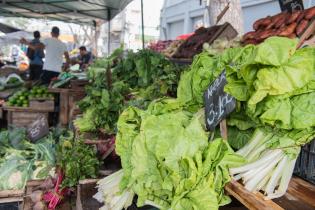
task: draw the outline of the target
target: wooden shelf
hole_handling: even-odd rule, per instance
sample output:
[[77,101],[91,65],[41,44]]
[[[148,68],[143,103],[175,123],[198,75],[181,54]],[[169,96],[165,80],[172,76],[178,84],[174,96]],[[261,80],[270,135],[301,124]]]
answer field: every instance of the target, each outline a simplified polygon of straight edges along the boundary
[[286,194],[280,198],[272,200],[265,200],[263,195],[260,193],[252,193],[248,191],[239,183],[235,181],[231,181],[225,188],[226,192],[235,198],[250,210],[283,210],[281,209],[290,210],[315,210],[315,186],[297,177],[293,177],[290,182],[290,184]]

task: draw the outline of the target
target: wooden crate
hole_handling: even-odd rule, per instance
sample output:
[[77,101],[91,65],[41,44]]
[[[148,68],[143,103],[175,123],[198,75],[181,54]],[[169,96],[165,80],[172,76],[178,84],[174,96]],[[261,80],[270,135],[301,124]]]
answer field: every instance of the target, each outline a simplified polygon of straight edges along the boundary
[[4,106],[2,110],[7,111],[7,121],[8,125],[12,125],[18,127],[26,127],[35,121],[38,117],[42,115],[48,120],[49,114],[49,112],[35,109],[28,107],[12,107]]
[[0,203],[6,203],[17,202],[21,202],[23,201],[24,191],[23,189],[19,190],[4,190],[0,191]]
[[90,82],[87,80],[71,80],[70,83],[70,87],[72,90],[81,91],[79,90],[83,91],[85,90],[85,86]]
[[53,112],[54,112],[55,106],[54,100],[52,99],[30,99],[29,103],[29,107],[40,111]]
[[81,180],[80,179],[79,184],[77,187],[77,193],[76,206],[76,210],[97,210],[103,205],[96,200],[92,197],[97,193],[97,187],[96,189],[97,182],[100,179],[87,179],[85,180]]
[[[25,190],[25,194],[23,204],[23,210],[33,210],[33,205],[34,205],[30,197],[29,196],[32,192],[38,190],[38,186],[42,184],[45,181],[43,180],[31,180],[27,182]],[[71,200],[74,198],[68,197],[64,199],[63,199],[61,203],[56,207],[56,210],[75,210],[76,208],[71,206]]]

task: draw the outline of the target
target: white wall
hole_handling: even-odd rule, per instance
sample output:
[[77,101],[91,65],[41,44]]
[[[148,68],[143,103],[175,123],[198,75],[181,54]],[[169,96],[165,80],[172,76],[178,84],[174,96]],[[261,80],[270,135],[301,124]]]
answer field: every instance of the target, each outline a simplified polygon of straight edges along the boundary
[[[174,38],[174,34],[179,34],[177,33],[182,32],[183,34],[192,32],[195,30],[194,25],[194,21],[196,17],[204,16],[205,10],[205,6],[200,4],[200,0],[165,0],[164,4],[165,6],[161,12],[161,24],[160,39],[170,39]],[[247,32],[252,30],[252,25],[257,19],[276,14],[280,12],[280,8],[278,0],[241,0],[242,7],[243,11],[244,23],[244,31]],[[182,30],[170,28],[174,22],[178,22],[183,21],[183,28]],[[308,8],[315,5],[315,0],[304,0],[304,7]],[[174,24],[175,28],[179,25]]]

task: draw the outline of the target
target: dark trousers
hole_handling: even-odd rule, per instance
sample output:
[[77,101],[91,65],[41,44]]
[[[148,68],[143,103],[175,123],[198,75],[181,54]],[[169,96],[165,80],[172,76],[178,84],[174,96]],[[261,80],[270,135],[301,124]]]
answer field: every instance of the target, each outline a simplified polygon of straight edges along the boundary
[[43,72],[42,68],[44,67],[41,65],[39,65],[31,64],[29,68],[30,70],[30,80],[38,80],[40,79]]
[[61,73],[52,71],[44,70],[43,69],[43,73],[41,77],[41,83],[44,85],[49,85],[51,81],[51,79],[52,79],[59,76],[59,74]]

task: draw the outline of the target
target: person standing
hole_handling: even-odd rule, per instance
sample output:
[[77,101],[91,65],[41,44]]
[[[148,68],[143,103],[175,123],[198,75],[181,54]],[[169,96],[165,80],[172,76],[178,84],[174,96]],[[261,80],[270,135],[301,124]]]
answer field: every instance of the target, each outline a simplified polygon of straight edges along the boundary
[[58,39],[60,32],[60,31],[58,27],[54,26],[52,29],[51,34],[51,38],[44,39],[42,43],[42,44],[37,45],[35,46],[28,42],[23,38],[21,41],[21,43],[25,44],[34,49],[44,49],[46,50],[45,61],[43,67],[43,73],[41,77],[41,80],[42,84],[49,84],[52,78],[58,77],[62,70],[63,60],[63,55],[65,56],[66,62],[64,69],[66,69],[69,65],[70,61],[69,54],[67,50],[66,46],[63,42]]
[[[28,46],[27,53],[27,57],[29,58],[30,62],[30,68],[29,66],[30,72],[30,80],[39,80],[42,74],[43,64],[43,58],[45,57],[44,50],[41,48],[36,48],[35,50],[29,47]],[[34,38],[31,42],[31,45],[36,46],[42,44],[40,41],[40,32],[38,31],[33,32]]]

